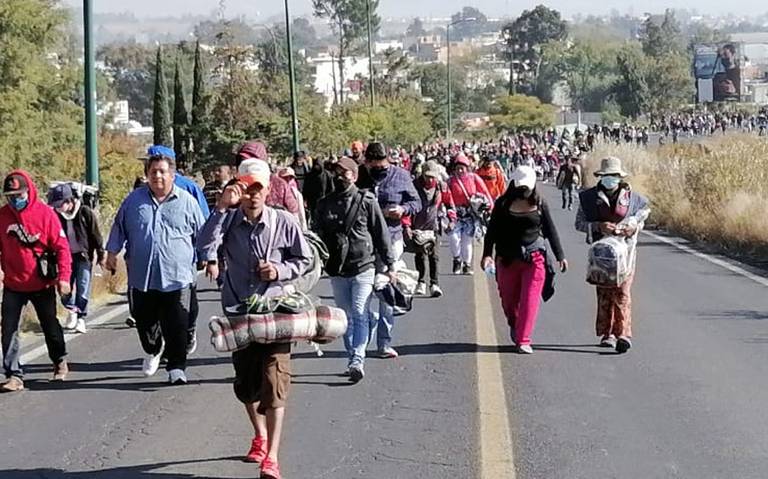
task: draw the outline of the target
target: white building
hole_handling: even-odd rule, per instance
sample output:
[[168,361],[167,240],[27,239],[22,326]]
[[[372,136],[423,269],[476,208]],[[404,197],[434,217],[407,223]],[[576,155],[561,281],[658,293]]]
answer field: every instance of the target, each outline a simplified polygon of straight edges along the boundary
[[[314,85],[315,91],[325,96],[327,109],[330,109],[341,89],[341,83],[338,58],[324,52],[317,57],[307,59],[307,62],[314,68]],[[356,77],[369,78],[369,62],[367,57],[344,57],[344,99],[354,101],[360,98],[359,89],[354,88]]]
[[99,103],[97,111],[97,116],[104,117],[112,124],[119,125],[128,123],[130,119],[130,115],[129,102],[126,100],[120,100],[115,102],[103,102]]

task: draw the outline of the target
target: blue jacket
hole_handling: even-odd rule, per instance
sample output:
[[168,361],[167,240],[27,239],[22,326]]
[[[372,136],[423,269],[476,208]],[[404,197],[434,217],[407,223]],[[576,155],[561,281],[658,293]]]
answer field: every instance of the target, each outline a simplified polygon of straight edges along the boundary
[[202,212],[204,218],[207,219],[210,215],[210,210],[204,192],[195,182],[188,178],[176,173],[174,180],[174,184],[191,195],[198,203]]
[[[376,181],[368,175],[358,180],[358,187],[362,189],[369,189],[377,197],[381,210],[385,213],[391,206],[400,206],[405,210],[403,215],[414,216],[420,212],[422,207],[420,198],[409,172],[401,167],[391,166],[387,170],[387,175],[380,181]],[[388,218],[386,220],[390,235],[394,238],[402,233],[402,221]]]

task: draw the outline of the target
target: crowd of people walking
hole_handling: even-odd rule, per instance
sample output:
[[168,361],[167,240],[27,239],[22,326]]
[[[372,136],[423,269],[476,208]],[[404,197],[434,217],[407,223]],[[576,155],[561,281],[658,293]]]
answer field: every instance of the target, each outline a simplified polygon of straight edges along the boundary
[[[632,189],[619,159],[607,157],[596,174],[598,185],[586,190],[581,155],[591,148],[588,135],[548,132],[517,135],[482,144],[425,144],[409,150],[376,142],[355,142],[341,155],[314,159],[298,151],[289,165],[275,165],[264,142],[250,141],[240,146],[232,159],[214,168],[210,181],[202,187],[178,172],[174,150],[154,145],[143,159],[145,176],[121,203],[105,242],[96,215],[69,183],[50,188],[47,205],[41,200],[31,175],[21,169],[8,174],[2,184],[6,204],[0,210],[0,263],[3,273],[2,330],[3,367],[7,380],[0,388],[4,393],[24,390],[19,323],[23,305],[32,302],[45,335],[55,381],[64,381],[69,373],[63,328],[57,318],[57,291],[67,314],[64,327],[85,334],[93,264],[115,273],[125,261],[130,311],[143,353],[142,374],[153,377],[165,360],[169,385],[185,385],[187,358],[197,349],[197,281],[200,270],[221,288],[221,310],[228,315],[256,298],[276,298],[309,273],[317,259],[313,236],[324,246],[323,270],[330,280],[335,305],[346,313],[348,325],[343,338],[348,379],[354,383],[364,380],[368,345],[384,360],[398,357],[397,317],[408,312],[412,296],[440,299],[441,252],[450,252],[450,271],[456,275],[474,275],[475,245],[482,244],[479,262],[484,272],[495,279],[512,340],[521,354],[530,354],[541,300],[553,297],[553,275],[568,270],[568,260],[541,185],[550,182],[562,191],[562,209],[578,209],[574,222],[592,244],[611,237],[625,245],[629,269],[618,284],[597,281],[596,331],[601,345],[623,353],[631,347],[631,289],[637,235],[648,215],[648,201]],[[232,353],[235,393],[255,431],[245,461],[260,463],[262,478],[279,479],[278,455],[291,379],[291,343],[251,344]],[[413,253],[414,282],[408,285],[404,255]]]

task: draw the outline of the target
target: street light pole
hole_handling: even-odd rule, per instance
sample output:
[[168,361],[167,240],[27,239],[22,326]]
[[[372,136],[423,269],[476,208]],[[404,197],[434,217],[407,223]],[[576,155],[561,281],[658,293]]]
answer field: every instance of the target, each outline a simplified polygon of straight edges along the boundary
[[370,9],[371,0],[366,0],[367,27],[368,33],[368,48],[370,84],[369,83],[370,93],[371,108],[375,107],[375,85],[374,72],[373,59],[372,36],[371,7]]
[[84,92],[85,105],[86,169],[86,184],[99,187],[99,166],[97,136],[96,99],[95,70],[95,59],[92,16],[93,18],[92,0],[83,0],[84,24]]
[[293,145],[294,153],[300,151],[299,136],[299,131],[298,112],[295,83],[295,73],[293,60],[292,39],[290,19],[289,8],[289,4],[288,0],[285,0],[285,11],[286,33],[288,53],[289,80],[290,84],[291,108],[292,125]]

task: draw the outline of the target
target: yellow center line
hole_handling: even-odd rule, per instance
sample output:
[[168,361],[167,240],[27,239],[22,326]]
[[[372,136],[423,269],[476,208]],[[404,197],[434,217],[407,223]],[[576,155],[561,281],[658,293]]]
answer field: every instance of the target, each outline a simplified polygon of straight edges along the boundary
[[[513,446],[511,436],[509,417],[507,412],[508,404],[503,383],[500,355],[498,352],[486,352],[480,351],[476,354],[477,362],[477,372],[480,442],[480,479],[515,479],[516,475]],[[481,271],[474,275],[474,291],[476,334],[476,341],[479,346],[493,347],[498,344],[487,277]]]

